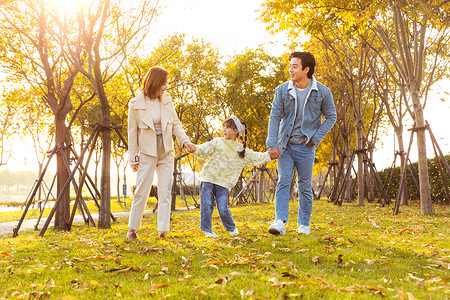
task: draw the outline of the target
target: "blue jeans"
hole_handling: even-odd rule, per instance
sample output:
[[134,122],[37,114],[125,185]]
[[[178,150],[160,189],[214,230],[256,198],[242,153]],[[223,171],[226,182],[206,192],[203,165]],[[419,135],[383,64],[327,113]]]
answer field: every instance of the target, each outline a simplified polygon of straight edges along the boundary
[[297,224],[302,225],[309,226],[312,209],[313,200],[312,187],[311,183],[312,179],[313,166],[315,157],[315,147],[304,144],[288,144],[286,149],[277,161],[278,179],[275,195],[275,216],[277,220],[288,221],[290,188],[294,166],[297,170],[299,200],[299,204]]
[[233,231],[236,227],[230,210],[228,206],[228,189],[218,185],[208,182],[201,182],[200,187],[200,216],[201,220],[200,227],[201,230],[207,232],[212,232],[212,215],[214,208],[214,199],[215,199],[220,218],[223,224],[224,228],[228,231]]

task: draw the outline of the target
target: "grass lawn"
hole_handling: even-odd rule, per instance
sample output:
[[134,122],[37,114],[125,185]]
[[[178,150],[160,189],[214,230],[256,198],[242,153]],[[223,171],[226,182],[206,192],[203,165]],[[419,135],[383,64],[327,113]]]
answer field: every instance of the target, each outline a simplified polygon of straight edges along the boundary
[[[10,211],[0,212],[0,222],[5,222],[19,220],[24,212],[20,208],[24,203],[14,203],[18,210]],[[114,214],[114,212],[130,211],[131,207],[131,198],[126,198],[124,202],[123,197],[121,199],[121,203],[118,202],[116,198],[111,198],[111,210]],[[186,196],[186,201],[186,202],[178,196],[177,195],[176,206],[178,208],[186,208],[186,203],[191,208],[195,207],[195,201],[199,202],[199,196],[195,196],[195,200],[190,196]],[[39,218],[40,212],[37,204],[35,204],[30,206],[27,212],[25,219],[35,219]],[[88,199],[86,203],[91,214],[98,214],[98,209],[94,201]],[[149,197],[146,209],[151,210],[155,208],[157,201],[155,197]],[[48,216],[51,210],[51,208],[47,206],[44,210],[44,212],[42,215],[42,219],[45,220]],[[72,197],[71,205],[71,209],[74,202]],[[77,214],[80,214],[79,210],[77,210]],[[55,202],[50,202],[52,205]]]
[[392,208],[371,204],[363,208],[350,204],[339,207],[324,201],[315,201],[310,236],[299,236],[296,232],[297,203],[291,203],[290,218],[286,236],[272,236],[266,231],[274,214],[274,204],[253,204],[231,207],[240,235],[232,238],[224,230],[216,211],[213,216],[214,231],[221,237],[207,240],[199,229],[199,210],[173,212],[172,230],[166,239],[157,238],[155,213],[144,217],[138,240],[126,241],[127,218],[120,219],[108,230],[101,230],[75,223],[71,232],[48,230],[41,239],[36,231],[20,232],[17,238],[0,237],[0,299],[134,299],[138,298],[169,299],[379,299],[383,297],[395,299],[450,299],[450,206],[435,207],[436,215],[422,217],[418,203],[401,208],[398,216],[392,215]]

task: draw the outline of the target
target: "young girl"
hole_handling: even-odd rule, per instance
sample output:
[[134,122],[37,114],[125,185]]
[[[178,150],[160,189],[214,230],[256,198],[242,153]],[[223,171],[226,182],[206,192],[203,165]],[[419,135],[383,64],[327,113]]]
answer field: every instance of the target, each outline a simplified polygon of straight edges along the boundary
[[[219,215],[224,227],[232,236],[239,234],[228,206],[228,192],[237,182],[240,174],[244,167],[248,165],[254,166],[271,161],[268,152],[261,153],[252,151],[251,149],[246,148],[247,136],[247,130],[245,124],[241,123],[237,117],[232,116],[223,122],[223,137],[214,138],[214,139],[201,145],[196,145],[194,149],[187,150],[201,158],[209,157],[200,174],[200,210],[201,223],[200,229],[205,232],[205,237],[218,237],[212,230],[212,215],[214,207],[214,197],[215,199]],[[237,140],[245,131],[244,145],[240,144]]]

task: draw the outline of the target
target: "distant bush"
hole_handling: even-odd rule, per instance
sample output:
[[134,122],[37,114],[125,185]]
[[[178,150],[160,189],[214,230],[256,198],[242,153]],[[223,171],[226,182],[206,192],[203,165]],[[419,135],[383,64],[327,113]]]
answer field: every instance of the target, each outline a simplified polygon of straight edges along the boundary
[[[186,185],[188,186],[183,186],[183,190],[186,196],[187,195],[199,195],[199,186],[195,185]],[[176,187],[176,195],[180,195],[180,187],[178,184]]]
[[[439,170],[439,167],[435,158],[431,159],[428,159],[429,181],[430,181],[431,196],[433,203],[446,204],[450,204],[450,199],[448,199],[442,177]],[[395,200],[400,182],[400,166],[392,169],[388,168],[378,172],[383,183],[388,184],[391,173],[393,171],[391,182],[389,189],[389,197]],[[413,200],[420,198],[419,190],[417,188],[410,171],[407,169],[407,189],[409,197],[408,198]],[[418,163],[414,162],[410,167],[418,184],[419,183],[418,172]],[[441,161],[441,165],[445,174],[445,179],[450,190],[450,177]],[[445,157],[450,166],[450,155],[446,155]]]
[[[186,185],[188,186],[183,186],[183,188],[185,195],[199,195],[199,186],[195,185]],[[151,192],[150,191],[150,196],[155,196],[157,193],[157,186],[153,186]],[[176,187],[176,195],[180,195],[180,187],[178,184]]]

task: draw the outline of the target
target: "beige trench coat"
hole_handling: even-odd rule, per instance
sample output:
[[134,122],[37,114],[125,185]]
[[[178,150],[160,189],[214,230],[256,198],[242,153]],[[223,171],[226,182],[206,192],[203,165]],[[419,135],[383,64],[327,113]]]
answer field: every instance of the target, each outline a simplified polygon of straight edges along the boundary
[[[128,124],[128,146],[129,160],[131,165],[139,163],[139,154],[145,154],[157,158],[157,138],[154,125],[152,118],[151,113],[147,108],[145,97],[142,91],[141,93],[131,100],[129,105]],[[183,145],[191,140],[186,135],[181,123],[174,108],[173,101],[169,94],[166,91],[162,96],[160,101],[161,109],[161,121],[162,135],[165,153],[169,152],[174,150],[173,141],[173,135],[175,135],[179,144]]]

